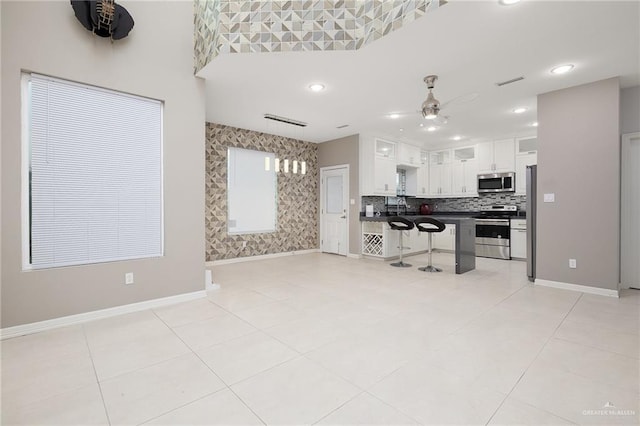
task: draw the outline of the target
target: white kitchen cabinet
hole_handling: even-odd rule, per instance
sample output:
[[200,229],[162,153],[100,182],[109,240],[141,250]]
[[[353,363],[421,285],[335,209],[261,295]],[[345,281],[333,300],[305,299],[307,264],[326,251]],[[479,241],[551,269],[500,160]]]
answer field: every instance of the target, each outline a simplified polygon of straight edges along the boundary
[[[363,221],[362,224],[362,255],[386,258],[390,258],[399,256],[399,231],[392,230],[386,222]],[[410,231],[405,231],[403,237],[403,245],[408,248],[404,250],[403,255],[409,255],[415,253],[427,251],[428,238],[425,233],[421,233],[415,228]]]
[[391,196],[396,196],[396,143],[381,139],[369,136],[364,136],[360,138],[360,152],[359,156],[360,174],[360,194],[364,196],[368,195]]
[[376,156],[392,159],[396,159],[396,151],[397,145],[395,142],[387,141],[383,139],[375,138],[375,152]]
[[515,195],[526,195],[526,166],[537,164],[537,137],[528,137],[526,138],[517,138],[516,143],[515,170],[516,175],[515,178]]
[[445,229],[441,232],[432,234],[433,242],[432,240],[433,248],[434,249],[452,251],[455,249],[455,225],[451,224],[445,224]]
[[477,179],[478,169],[476,157],[476,146],[457,148],[453,149],[452,180],[452,195],[462,197],[468,197],[477,196]]
[[537,153],[537,137],[534,136],[530,137],[524,137],[516,139],[516,146],[515,151],[516,155],[524,155],[533,153]]
[[526,244],[527,236],[526,219],[512,219],[510,233],[511,257],[518,259],[526,259]]
[[397,190],[397,185],[396,181],[397,177],[397,173],[395,160],[383,157],[376,157],[374,163],[374,195],[396,196]]
[[429,185],[429,195],[433,197],[441,197],[451,195],[452,191],[451,154],[451,150],[442,150],[438,151],[430,152],[429,159],[429,176],[428,181]]
[[421,167],[407,167],[403,169],[406,177],[405,195],[409,196],[422,197],[427,195],[427,188],[425,184],[425,168]]
[[477,152],[478,164],[478,173],[490,173],[513,172],[515,169],[515,143],[514,139],[507,139],[503,140],[498,140],[490,142],[478,144]]
[[397,162],[398,166],[409,166],[416,167],[420,166],[421,158],[420,160],[421,152],[420,148],[409,144],[403,143],[398,143],[398,151]]

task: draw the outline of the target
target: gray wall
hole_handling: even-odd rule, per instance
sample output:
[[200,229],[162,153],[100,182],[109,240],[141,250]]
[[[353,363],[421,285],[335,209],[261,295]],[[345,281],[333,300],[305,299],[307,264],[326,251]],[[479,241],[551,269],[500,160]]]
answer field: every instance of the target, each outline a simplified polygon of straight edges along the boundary
[[[193,2],[127,2],[126,7],[135,19],[135,26],[127,39],[114,42],[94,36],[76,20],[69,2],[2,2],[2,53],[1,83],[2,87],[2,237],[1,328],[204,289],[204,82],[193,77]],[[21,247],[20,174],[21,154],[20,79],[22,69],[158,99],[165,101],[164,130],[165,257],[160,258],[23,272],[21,268]],[[135,285],[124,286],[125,272],[135,273]]]
[[350,205],[349,212],[349,253],[358,255],[361,254],[361,230],[359,217],[360,211],[359,180],[359,135],[352,135],[346,137],[318,144],[318,162],[319,168],[337,165],[349,164],[349,198],[355,200],[355,205]]
[[[620,93],[618,77],[539,95],[538,100],[538,193],[537,278],[547,280],[617,290],[619,281],[620,177],[620,162],[619,123]],[[555,193],[555,203],[543,203],[543,193]],[[569,257],[577,259],[577,269],[569,269],[568,264]]]
[[620,93],[621,98],[620,101],[621,106],[620,113],[620,133],[623,134],[631,133],[640,131],[640,85],[628,88],[622,89]]

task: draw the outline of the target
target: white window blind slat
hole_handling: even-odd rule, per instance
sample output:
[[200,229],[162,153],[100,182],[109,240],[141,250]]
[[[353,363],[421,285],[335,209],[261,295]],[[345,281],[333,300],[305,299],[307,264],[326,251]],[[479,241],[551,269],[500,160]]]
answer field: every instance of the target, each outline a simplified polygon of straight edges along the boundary
[[159,256],[163,254],[162,171],[162,102],[59,80],[33,74],[30,78],[29,103],[29,123],[31,187],[30,192],[31,227],[31,267],[44,268]]

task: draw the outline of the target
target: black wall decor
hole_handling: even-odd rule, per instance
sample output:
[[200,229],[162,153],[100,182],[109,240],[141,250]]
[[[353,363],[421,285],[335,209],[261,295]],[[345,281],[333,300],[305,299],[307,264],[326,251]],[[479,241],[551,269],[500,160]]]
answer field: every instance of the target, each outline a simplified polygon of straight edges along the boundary
[[134,20],[125,8],[117,4],[112,0],[71,0],[70,2],[76,17],[86,29],[101,37],[109,37],[113,40],[118,40],[126,37],[134,26]]

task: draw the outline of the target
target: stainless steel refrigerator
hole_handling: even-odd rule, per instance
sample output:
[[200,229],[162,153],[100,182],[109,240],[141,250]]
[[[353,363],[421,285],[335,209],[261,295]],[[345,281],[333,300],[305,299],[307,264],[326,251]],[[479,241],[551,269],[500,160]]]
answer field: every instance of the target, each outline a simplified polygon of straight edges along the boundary
[[526,213],[527,233],[527,273],[529,281],[535,281],[536,273],[536,236],[537,230],[536,226],[537,215],[536,211],[537,199],[537,165],[526,166],[526,203],[527,209]]

